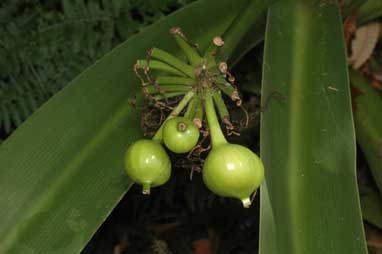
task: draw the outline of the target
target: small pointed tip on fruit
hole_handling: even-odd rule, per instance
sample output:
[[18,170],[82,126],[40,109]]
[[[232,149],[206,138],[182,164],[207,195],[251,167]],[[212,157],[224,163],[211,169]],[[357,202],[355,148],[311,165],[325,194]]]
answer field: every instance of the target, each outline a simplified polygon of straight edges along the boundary
[[142,187],[143,185],[142,193],[145,195],[150,195],[150,183],[143,183]]
[[246,198],[245,198],[241,200],[244,208],[249,208],[251,206],[252,202],[250,198],[248,197]]

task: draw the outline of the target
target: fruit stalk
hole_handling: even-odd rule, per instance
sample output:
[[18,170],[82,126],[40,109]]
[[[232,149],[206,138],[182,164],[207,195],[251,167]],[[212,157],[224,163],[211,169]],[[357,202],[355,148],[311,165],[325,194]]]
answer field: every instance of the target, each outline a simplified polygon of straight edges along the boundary
[[196,48],[190,45],[190,43],[182,32],[180,28],[178,27],[174,27],[170,29],[170,31],[173,35],[178,45],[182,50],[185,54],[191,65],[194,67],[198,66],[201,63],[202,59],[196,50]]
[[193,78],[195,77],[194,68],[191,66],[185,63],[176,57],[169,53],[163,50],[156,48],[152,48],[149,52],[149,56],[160,60],[170,65],[185,74],[189,77]]
[[226,144],[228,143],[224,136],[224,135],[220,127],[220,126],[216,113],[213,100],[212,93],[211,89],[207,87],[206,89],[205,100],[205,107],[207,120],[211,138],[212,147],[214,148],[220,146],[218,145]]
[[221,37],[217,36],[211,41],[211,42],[205,52],[204,57],[206,59],[207,65],[207,69],[212,68],[210,67],[216,66],[216,57],[221,49],[224,45],[224,41]]
[[188,118],[188,119],[192,120],[195,114],[196,104],[197,103],[196,96],[190,101],[190,102],[187,107],[187,109],[184,115],[184,117]]
[[218,79],[215,84],[220,90],[228,96],[234,101],[236,101],[237,106],[241,105],[241,100],[238,93],[237,89],[231,84],[222,78],[220,79]]
[[[173,110],[166,119],[165,121],[174,117],[178,116],[181,111],[186,107],[189,102],[193,97],[195,93],[194,91],[189,91],[183,98],[179,103]],[[155,134],[153,138],[153,140],[161,143],[162,141],[162,134],[163,124],[162,124]]]
[[198,93],[195,97],[195,113],[193,117],[193,122],[199,129],[202,127],[203,117],[204,112],[203,109],[203,103],[202,97],[200,93]]
[[196,82],[194,79],[186,77],[167,76],[158,76],[157,78],[156,76],[155,83],[156,83],[160,85],[166,84],[177,85],[184,85],[191,86],[195,84]]
[[155,100],[161,100],[177,96],[183,95],[186,93],[184,92],[168,92],[170,93],[160,94],[154,95],[152,98]]
[[135,71],[139,70],[137,69],[142,69],[145,71],[147,71],[151,69],[156,70],[163,71],[179,76],[185,76],[185,74],[184,73],[169,65],[161,61],[153,60],[148,61],[143,59],[138,59],[134,67]]
[[149,86],[144,86],[142,87],[143,91],[151,94],[163,93],[172,92],[186,92],[191,89],[190,88],[189,86],[175,85],[147,85]]
[[226,126],[230,128],[232,127],[232,122],[231,124],[229,112],[223,99],[220,91],[214,91],[213,95],[213,99],[217,108],[218,112],[219,115],[221,120]]

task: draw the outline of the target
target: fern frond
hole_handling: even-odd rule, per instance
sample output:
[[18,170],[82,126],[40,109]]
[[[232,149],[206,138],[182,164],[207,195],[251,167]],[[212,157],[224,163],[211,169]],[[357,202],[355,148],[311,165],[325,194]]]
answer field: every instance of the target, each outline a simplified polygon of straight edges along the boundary
[[194,0],[167,0],[163,1],[151,0],[62,0],[43,4],[37,0],[29,0],[27,4],[11,0],[4,0],[0,6],[0,70],[0,128],[9,133],[20,125],[31,114],[48,99],[60,90],[73,78],[119,43],[169,12]]

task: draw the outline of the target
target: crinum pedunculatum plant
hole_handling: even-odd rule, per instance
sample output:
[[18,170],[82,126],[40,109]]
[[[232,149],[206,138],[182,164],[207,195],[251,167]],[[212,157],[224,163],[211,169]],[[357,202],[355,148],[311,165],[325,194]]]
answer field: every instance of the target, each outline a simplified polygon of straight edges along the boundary
[[[134,69],[141,82],[143,95],[147,98],[149,102],[158,107],[170,107],[169,100],[176,98],[180,98],[166,119],[159,127],[151,140],[139,140],[130,146],[125,157],[125,162],[128,175],[137,183],[142,185],[144,194],[150,194],[150,188],[163,184],[167,181],[171,173],[171,163],[162,143],[171,151],[177,153],[184,153],[191,152],[201,145],[197,144],[201,132],[204,140],[209,134],[211,138],[211,150],[205,159],[202,171],[204,182],[211,191],[221,196],[239,198],[242,202],[244,207],[249,207],[251,203],[251,194],[255,192],[264,178],[264,170],[263,165],[259,157],[249,149],[241,145],[228,143],[221,129],[217,114],[228,131],[233,129],[229,111],[221,94],[225,94],[240,107],[242,102],[234,83],[235,79],[230,73],[226,62],[219,60],[219,56],[224,45],[224,40],[220,37],[215,37],[202,55],[197,45],[190,42],[184,35],[179,27],[173,27],[170,32],[187,58],[186,62],[161,49],[153,48],[148,51],[147,59],[137,60]],[[207,131],[203,130],[204,117],[207,121]]]

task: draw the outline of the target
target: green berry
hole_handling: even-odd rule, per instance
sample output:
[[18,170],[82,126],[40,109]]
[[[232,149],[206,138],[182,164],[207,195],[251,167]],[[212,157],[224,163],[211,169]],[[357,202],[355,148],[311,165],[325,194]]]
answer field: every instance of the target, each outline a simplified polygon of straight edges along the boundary
[[150,194],[150,187],[155,187],[163,184],[167,182],[171,174],[171,162],[168,155],[162,145],[152,140],[140,140],[130,145],[125,155],[125,165],[127,172],[128,176],[135,182],[143,186],[143,194]]
[[183,117],[176,117],[171,119],[170,119],[165,122],[163,128],[163,141],[168,149],[175,153],[184,153],[189,152],[192,148],[196,146],[200,136],[199,129],[194,125],[192,121],[187,118]]
[[219,195],[227,197],[232,197],[240,199],[245,207],[249,207],[251,203],[250,196],[260,185],[264,178],[264,167],[259,157],[246,147],[239,145],[226,143],[213,148],[205,160],[202,173],[203,173],[203,179],[207,187],[213,192]]

